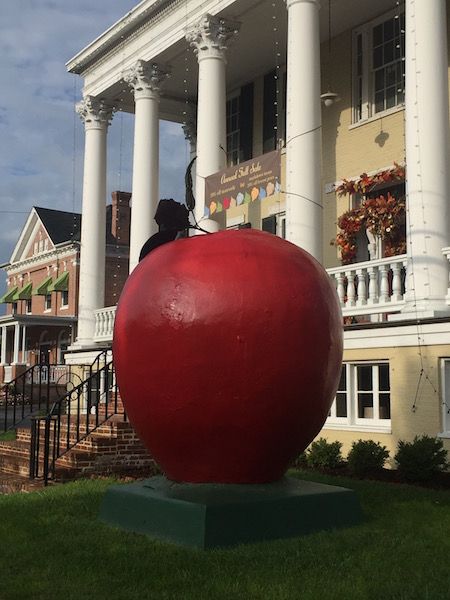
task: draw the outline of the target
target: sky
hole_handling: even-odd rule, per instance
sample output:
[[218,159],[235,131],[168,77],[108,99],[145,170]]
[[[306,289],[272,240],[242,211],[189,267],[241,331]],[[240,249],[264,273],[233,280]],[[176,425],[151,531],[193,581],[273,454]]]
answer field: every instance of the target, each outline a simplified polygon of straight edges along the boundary
[[[138,0],[0,0],[0,79],[2,83],[0,97],[0,264],[9,260],[21,230],[33,205],[63,210],[81,212],[84,141],[84,126],[73,108],[82,96],[82,79],[78,76],[67,73],[65,63],[138,3]],[[190,157],[180,125],[160,121],[160,196],[183,200],[184,171]],[[116,112],[108,133],[108,200],[112,190],[131,191],[133,128],[133,116]],[[0,271],[0,294],[5,288],[6,272]]]

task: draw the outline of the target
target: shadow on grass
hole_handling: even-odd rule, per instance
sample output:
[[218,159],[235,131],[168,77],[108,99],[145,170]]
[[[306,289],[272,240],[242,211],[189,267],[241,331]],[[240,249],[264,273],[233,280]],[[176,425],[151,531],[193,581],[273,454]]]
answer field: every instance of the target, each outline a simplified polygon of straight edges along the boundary
[[52,599],[72,600],[87,596],[97,599],[119,600],[138,599],[254,599],[382,598],[448,598],[450,594],[447,559],[450,547],[447,533],[450,529],[450,493],[382,483],[357,481],[306,473],[303,478],[356,489],[368,520],[356,527],[291,539],[207,552],[182,548],[108,527],[97,520],[102,495],[111,481],[85,480],[32,493],[0,497],[0,558],[2,569],[0,596],[1,600]]

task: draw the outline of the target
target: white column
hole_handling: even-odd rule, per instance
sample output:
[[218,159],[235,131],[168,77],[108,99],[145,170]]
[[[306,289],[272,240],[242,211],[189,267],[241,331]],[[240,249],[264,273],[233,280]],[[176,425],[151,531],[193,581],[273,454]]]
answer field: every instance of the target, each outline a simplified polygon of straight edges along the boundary
[[322,257],[322,205],[321,182],[321,135],[320,65],[319,14],[319,0],[286,0],[288,12],[287,75],[286,185],[286,238],[307,251],[320,261]]
[[106,242],[106,146],[107,128],[112,116],[112,109],[101,100],[89,96],[77,105],[76,109],[85,123],[85,146],[82,215],[80,259],[79,294],[78,330],[77,339],[74,347],[79,348],[92,346],[95,324],[94,310],[104,307],[105,250]]
[[405,91],[405,134],[406,138],[407,192],[408,289],[406,311],[411,311],[432,315],[449,309],[445,303],[448,284],[448,261],[442,254],[442,248],[449,245],[449,215],[448,211],[449,189],[449,140],[447,30],[446,0],[406,0]]
[[20,324],[16,323],[14,327],[14,335],[13,356],[13,364],[18,364],[19,362],[19,355],[20,333]]
[[22,352],[22,357],[21,355],[22,363],[26,363],[25,349],[26,351],[26,325],[22,325],[22,346],[21,344]]
[[226,55],[227,43],[239,30],[239,23],[234,22],[207,14],[187,33],[186,38],[191,44],[197,54],[199,66],[198,81],[197,122],[196,198],[195,216],[198,222],[204,217],[205,201],[205,177],[217,172],[226,166]]
[[130,262],[129,271],[133,271],[139,260],[139,255],[142,247],[149,237],[159,230],[154,219],[159,199],[159,91],[163,82],[168,76],[168,71],[155,64],[149,63],[139,60],[124,76],[125,81],[134,89],[135,107],[135,117],[131,217],[130,234]]
[[0,364],[4,365],[5,363],[6,365],[6,349],[7,331],[7,327],[2,325],[1,330],[1,347]]

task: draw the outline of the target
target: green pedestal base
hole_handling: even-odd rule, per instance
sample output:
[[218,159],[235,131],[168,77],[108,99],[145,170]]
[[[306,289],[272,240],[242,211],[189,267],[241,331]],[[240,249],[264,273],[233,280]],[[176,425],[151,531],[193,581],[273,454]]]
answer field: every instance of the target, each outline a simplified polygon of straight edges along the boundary
[[132,484],[111,486],[106,492],[101,509],[100,518],[105,522],[128,530],[146,534],[156,538],[202,549],[230,546],[258,541],[292,537],[320,530],[351,526],[360,522],[362,517],[359,503],[355,493],[348,489],[289,478],[270,484],[252,485],[200,484],[178,484],[160,476]]

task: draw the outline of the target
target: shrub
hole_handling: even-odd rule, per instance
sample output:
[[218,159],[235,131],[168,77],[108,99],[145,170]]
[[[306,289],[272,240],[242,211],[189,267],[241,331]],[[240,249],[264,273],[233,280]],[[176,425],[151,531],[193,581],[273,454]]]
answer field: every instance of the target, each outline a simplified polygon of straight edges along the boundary
[[442,440],[424,435],[422,436],[416,436],[412,442],[399,441],[398,448],[395,458],[398,465],[398,470],[400,474],[405,480],[418,482],[429,481],[439,472],[445,469],[447,465],[447,451],[444,449]]
[[375,473],[382,469],[389,455],[387,448],[379,443],[372,440],[361,440],[353,442],[352,447],[348,454],[347,459],[349,469],[351,473],[360,477],[368,474]]
[[299,469],[303,469],[307,467],[307,456],[305,451],[301,453],[292,461],[291,466],[294,468]]
[[311,467],[321,469],[335,469],[341,467],[344,462],[341,453],[342,442],[337,441],[330,443],[324,438],[320,438],[312,443],[307,452],[307,464]]

